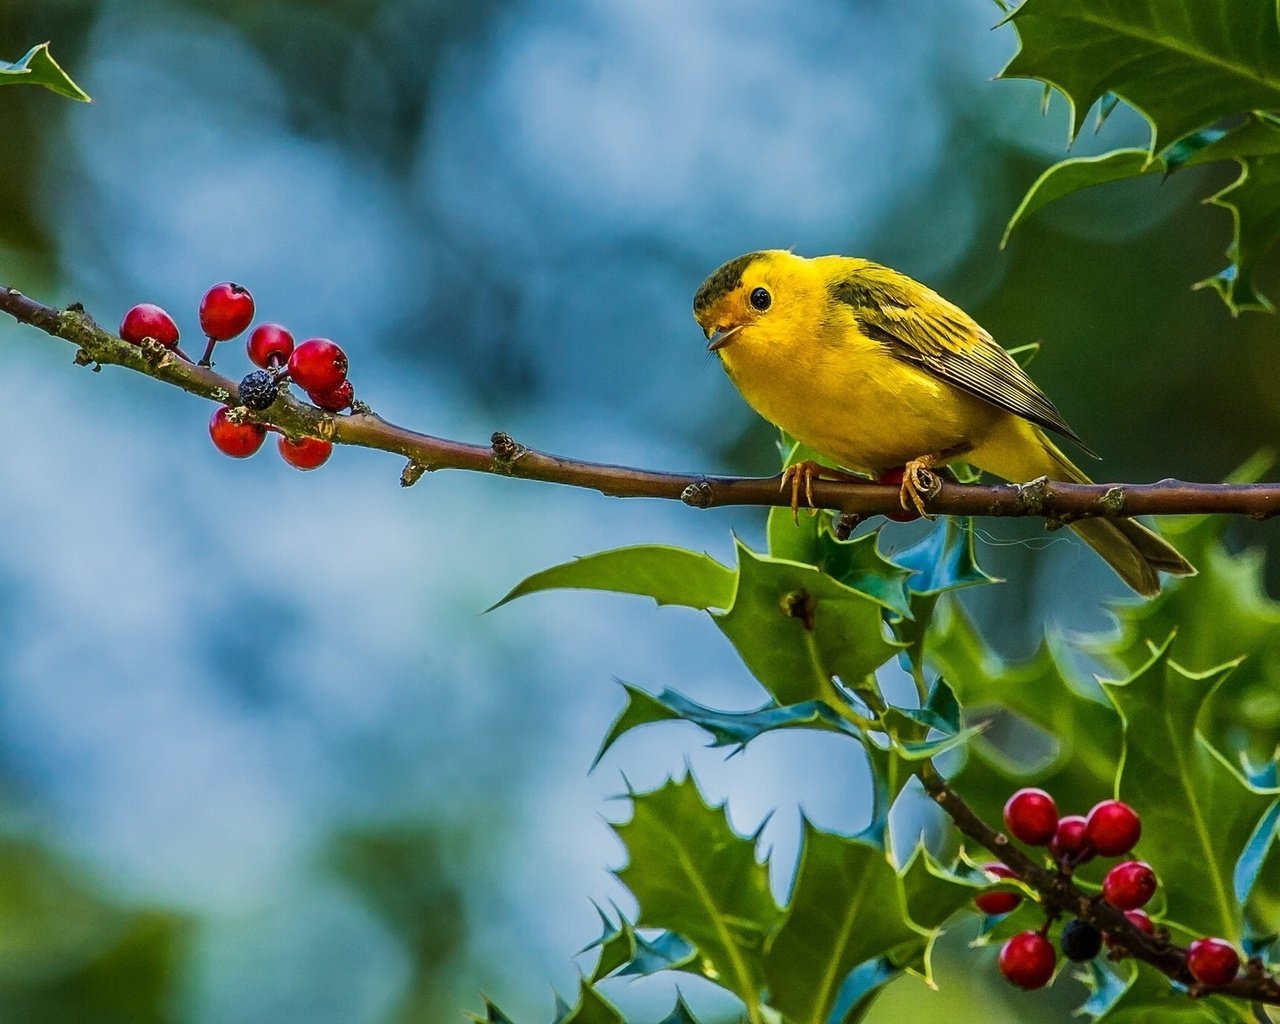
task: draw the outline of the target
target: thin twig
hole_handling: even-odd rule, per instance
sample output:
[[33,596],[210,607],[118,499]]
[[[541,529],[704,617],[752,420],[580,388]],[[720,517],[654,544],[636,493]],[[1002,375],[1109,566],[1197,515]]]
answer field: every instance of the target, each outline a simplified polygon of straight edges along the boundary
[[[428,435],[397,426],[360,406],[351,415],[336,415],[318,409],[285,393],[269,410],[257,413],[242,409],[242,418],[278,427],[289,436],[313,436],[341,444],[387,451],[409,460],[401,479],[408,486],[428,471],[454,468],[593,489],[610,496],[679,499],[699,509],[736,505],[777,506],[789,504],[790,497],[779,489],[780,477],[750,478],[656,471],[570,459],[527,448],[504,433],[495,433],[489,445],[470,444]],[[1074,484],[1041,480],[1026,484],[970,485],[947,483],[925,505],[931,514],[981,516],[1041,516],[1052,527],[1086,517],[1120,518],[1143,515],[1233,514],[1264,520],[1280,512],[1280,484],[1209,484],[1167,480],[1152,484]],[[77,346],[79,364],[120,365],[213,401],[235,405],[237,382],[155,346],[143,347],[126,343],[101,327],[78,304],[60,311],[0,285],[0,308],[20,321]],[[818,480],[813,483],[814,505],[860,516],[901,512],[897,485]]]

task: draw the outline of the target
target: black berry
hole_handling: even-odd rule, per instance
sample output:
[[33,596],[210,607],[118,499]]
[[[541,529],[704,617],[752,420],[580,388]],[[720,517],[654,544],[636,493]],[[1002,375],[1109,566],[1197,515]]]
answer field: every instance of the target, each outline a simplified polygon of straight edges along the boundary
[[1102,937],[1100,932],[1083,920],[1076,919],[1066,925],[1061,935],[1060,944],[1064,955],[1070,960],[1076,962],[1085,962],[1093,959],[1101,951]]
[[264,370],[251,372],[239,383],[238,394],[240,404],[255,411],[265,410],[273,404],[277,397],[277,382],[271,374]]

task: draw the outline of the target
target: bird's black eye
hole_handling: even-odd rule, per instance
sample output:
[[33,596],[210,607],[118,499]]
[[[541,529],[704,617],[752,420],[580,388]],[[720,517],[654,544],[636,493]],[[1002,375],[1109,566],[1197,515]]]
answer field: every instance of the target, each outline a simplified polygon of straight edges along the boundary
[[758,311],[763,312],[769,308],[772,300],[769,291],[762,287],[757,287],[750,293],[749,300],[752,307]]

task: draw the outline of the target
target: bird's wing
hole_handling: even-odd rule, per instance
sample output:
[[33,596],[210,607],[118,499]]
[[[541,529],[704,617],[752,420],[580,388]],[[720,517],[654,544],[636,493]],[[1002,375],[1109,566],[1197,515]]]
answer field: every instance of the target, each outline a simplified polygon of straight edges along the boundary
[[891,269],[867,263],[830,284],[831,297],[849,306],[858,326],[866,336],[884,345],[890,355],[919,366],[940,378],[1039,425],[1062,434],[1089,451],[1052,402],[1004,349],[966,313],[917,282]]

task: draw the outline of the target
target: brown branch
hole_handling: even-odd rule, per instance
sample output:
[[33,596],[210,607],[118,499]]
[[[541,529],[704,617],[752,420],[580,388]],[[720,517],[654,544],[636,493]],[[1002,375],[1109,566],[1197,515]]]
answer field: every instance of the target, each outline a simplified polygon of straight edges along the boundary
[[1187,968],[1185,950],[1160,935],[1147,935],[1131,923],[1122,912],[1100,898],[1082,891],[1066,873],[1048,868],[1032,858],[1011,842],[1007,836],[988,825],[946,781],[927,760],[919,769],[919,777],[926,791],[964,834],[982,845],[1039,893],[1047,910],[1066,913],[1081,919],[1109,936],[1118,954],[1130,956],[1154,966],[1169,978],[1187,986],[1193,996],[1213,993],[1241,998],[1257,1003],[1280,1005],[1280,980],[1266,972],[1260,961],[1251,960],[1231,983],[1209,989],[1197,984]]
[[[285,394],[261,414],[242,409],[243,418],[276,426],[291,436],[312,436],[343,444],[391,452],[409,460],[401,479],[407,487],[428,471],[454,468],[593,489],[610,496],[678,499],[699,508],[739,505],[778,506],[788,504],[790,496],[779,491],[779,477],[748,478],[662,472],[569,459],[527,448],[503,433],[495,433],[489,445],[468,444],[420,433],[392,424],[362,407],[350,415],[334,415]],[[1153,484],[1073,484],[1040,480],[1026,484],[968,485],[945,483],[926,506],[931,513],[978,516],[1043,516],[1051,527],[1084,517],[1126,517],[1144,515],[1236,514],[1264,520],[1280,512],[1280,484],[1208,484],[1166,480]],[[157,345],[138,346],[126,343],[98,325],[78,304],[60,311],[0,285],[0,308],[18,320],[78,346],[78,363],[122,366],[220,403],[236,405],[237,382],[182,359]],[[814,505],[860,516],[901,512],[897,486],[818,480],[813,485]]]

